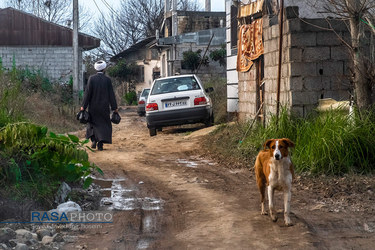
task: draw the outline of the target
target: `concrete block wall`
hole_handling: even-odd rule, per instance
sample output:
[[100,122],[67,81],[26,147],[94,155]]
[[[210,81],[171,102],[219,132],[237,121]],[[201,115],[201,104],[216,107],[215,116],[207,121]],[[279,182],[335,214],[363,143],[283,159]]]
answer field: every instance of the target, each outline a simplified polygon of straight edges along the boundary
[[[306,116],[310,111],[316,108],[319,99],[326,98],[332,98],[338,100],[349,100],[349,95],[350,85],[348,72],[350,57],[349,52],[345,46],[334,32],[325,30],[318,27],[326,28],[327,24],[326,20],[319,19],[307,20],[302,20],[298,18],[287,19],[284,25],[285,31],[288,35],[290,39],[287,44],[287,51],[284,63],[290,64],[289,80],[291,96],[291,101],[290,105],[293,111],[302,116]],[[334,24],[336,32],[345,36],[349,35],[347,28],[343,23],[338,22]]]
[[[33,46],[28,47],[0,47],[0,55],[2,62],[4,68],[11,69],[13,64],[13,57],[17,68],[21,68],[23,69],[27,67],[31,70],[39,70],[51,81],[64,82],[68,82],[72,74],[73,64],[73,54],[72,47],[38,47]],[[82,49],[79,55],[81,63],[82,61]],[[82,84],[82,74],[83,70],[82,67],[80,75],[81,77],[80,81]]]
[[238,106],[238,119],[241,121],[245,121],[251,119],[256,113],[256,77],[255,64],[248,72],[238,72],[238,99],[239,97]]
[[223,16],[209,16],[193,15],[191,16],[178,16],[178,34],[181,34],[203,30],[211,29],[220,27],[220,21],[224,22],[225,18],[223,14]]
[[[299,115],[304,116],[316,107],[320,98],[333,98],[337,100],[347,100],[349,97],[348,92],[350,85],[348,76],[349,58],[349,54],[345,47],[333,32],[324,30],[305,23],[310,22],[316,25],[324,25],[325,20],[302,20],[294,16],[287,13],[285,16],[289,18],[284,21],[283,50],[281,74],[280,101],[281,104],[290,108]],[[279,24],[271,25],[268,17],[265,16],[263,23],[264,59],[264,78],[265,86],[264,97],[265,101],[264,106],[264,112],[266,116],[266,122],[270,117],[270,113],[276,113],[278,60],[279,52]],[[249,72],[243,73],[238,73],[239,81],[238,92],[239,90],[239,113],[245,113],[238,116],[241,120],[254,117],[256,113],[255,107],[256,85],[253,67]],[[346,27],[338,23],[335,26],[338,32],[345,35]],[[254,101],[247,98],[254,98]],[[291,11],[287,8],[286,12]],[[293,12],[298,13],[298,10]]]

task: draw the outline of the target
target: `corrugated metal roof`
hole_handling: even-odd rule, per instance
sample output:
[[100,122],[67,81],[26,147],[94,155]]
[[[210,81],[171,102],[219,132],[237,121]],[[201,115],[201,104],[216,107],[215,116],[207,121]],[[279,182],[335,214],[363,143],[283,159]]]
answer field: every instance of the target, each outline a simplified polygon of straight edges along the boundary
[[[72,29],[50,22],[31,14],[11,8],[6,8],[4,9],[0,9],[0,46],[21,46],[25,45],[40,46],[64,46],[68,47],[72,46]],[[87,50],[95,48],[100,46],[100,39],[79,32],[79,46]]]
[[138,42],[134,44],[127,49],[121,52],[114,56],[109,60],[114,61],[115,61],[125,57],[130,53],[138,50],[143,48],[147,48],[151,42],[156,41],[155,36],[153,36],[151,37],[145,38],[145,39]]

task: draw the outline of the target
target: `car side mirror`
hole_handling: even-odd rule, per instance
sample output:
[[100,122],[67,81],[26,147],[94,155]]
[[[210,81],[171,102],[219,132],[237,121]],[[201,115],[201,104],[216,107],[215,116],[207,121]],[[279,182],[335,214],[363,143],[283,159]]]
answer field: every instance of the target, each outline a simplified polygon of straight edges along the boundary
[[204,92],[209,93],[214,91],[214,88],[213,87],[209,87],[204,90],[206,91]]

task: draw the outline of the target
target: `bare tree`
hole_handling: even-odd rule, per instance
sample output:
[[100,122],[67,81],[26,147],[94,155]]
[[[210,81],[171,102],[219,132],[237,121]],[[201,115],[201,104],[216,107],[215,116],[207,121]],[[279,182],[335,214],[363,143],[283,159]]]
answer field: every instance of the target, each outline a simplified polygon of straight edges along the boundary
[[185,0],[180,0],[179,2],[178,0],[177,8],[178,10],[187,11],[200,11],[203,9],[197,1],[190,0],[184,1]]
[[163,20],[163,12],[164,8],[160,1],[152,0],[128,0],[121,3],[120,15],[124,17],[123,24],[134,29],[137,28],[140,34],[140,38],[143,38],[155,35],[155,31],[160,28]]
[[[160,28],[162,24],[164,16],[164,0],[126,0],[121,2],[120,10],[115,10],[108,6],[110,12],[107,16],[102,13],[102,15],[96,23],[94,31],[95,35],[101,38],[104,44],[97,50],[106,55],[112,56],[117,54],[137,42],[144,38],[155,35],[156,30]],[[178,9],[185,10],[199,10],[199,6],[195,0],[180,0],[178,3]]]
[[[374,42],[367,36],[372,32],[374,34],[374,26],[371,24],[374,19],[375,4],[375,0],[324,0],[326,3],[324,9],[328,12],[339,18],[348,24],[350,35],[350,42],[346,43],[344,38],[342,41],[346,44],[350,51],[353,64],[352,80],[355,92],[356,102],[359,110],[365,110],[373,104],[373,85],[375,81],[374,67],[375,63],[368,52],[369,44]],[[329,19],[326,20],[330,23]]]
[[104,58],[108,56],[113,56],[117,54],[125,49],[131,44],[138,41],[138,32],[134,30],[135,26],[128,26],[126,22],[122,22],[119,16],[113,15],[108,15],[104,16],[101,16],[95,24],[94,32],[96,36],[100,37],[102,41],[102,46],[97,49],[99,53],[103,54]]

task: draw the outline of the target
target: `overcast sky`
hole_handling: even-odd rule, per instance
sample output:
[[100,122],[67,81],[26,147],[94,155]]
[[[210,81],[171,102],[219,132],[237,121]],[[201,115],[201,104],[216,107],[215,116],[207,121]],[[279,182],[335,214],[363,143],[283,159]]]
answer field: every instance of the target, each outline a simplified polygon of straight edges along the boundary
[[[107,12],[108,10],[107,6],[103,3],[104,0],[93,0],[79,0],[79,4],[83,5],[89,9],[92,13],[93,15],[97,14],[100,15],[98,9],[95,4],[96,3],[103,12]],[[225,0],[211,0],[211,7],[212,11],[225,11]],[[116,9],[121,1],[119,0],[106,0],[107,3],[116,10]],[[0,8],[4,8],[7,7],[5,2],[7,1],[5,0],[0,0]],[[198,1],[202,7],[203,9],[205,0],[198,0]]]
[[[85,7],[86,7],[91,10],[93,14],[99,13],[98,12],[98,10],[95,4],[96,3],[102,11],[103,11],[107,12],[108,10],[107,6],[103,3],[103,0],[95,0],[95,2],[92,0],[80,0],[79,3],[85,5]],[[225,0],[211,0],[211,10],[214,11],[225,11]],[[121,1],[117,0],[106,0],[107,3],[116,10],[120,4]],[[198,0],[198,1],[203,9],[204,7],[205,0]]]

